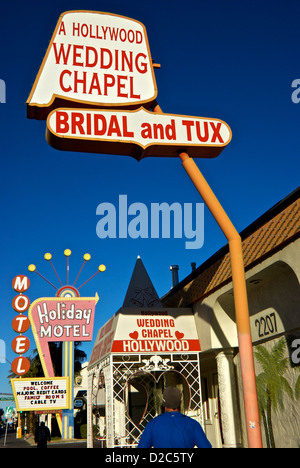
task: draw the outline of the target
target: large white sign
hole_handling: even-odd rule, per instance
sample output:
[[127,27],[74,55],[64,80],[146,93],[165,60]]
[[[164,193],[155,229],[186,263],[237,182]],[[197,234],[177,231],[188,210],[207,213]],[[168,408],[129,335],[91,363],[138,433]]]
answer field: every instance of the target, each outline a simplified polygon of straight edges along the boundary
[[[190,309],[149,309],[123,308],[116,314],[99,330],[89,362],[89,366],[93,365],[109,353],[118,353],[126,355],[132,354],[181,353],[200,352],[201,349],[195,325],[194,316],[191,314]],[[137,290],[137,296],[145,292]]]
[[52,107],[58,107],[53,101],[66,102],[73,106],[79,103],[91,104],[95,106],[132,106],[153,101],[157,94],[155,78],[145,26],[136,20],[112,14],[89,11],[71,11],[63,13],[60,17],[33,87],[27,102],[29,118],[45,119]]
[[51,378],[14,379],[11,380],[16,406],[18,411],[27,411],[50,410],[57,411],[55,410],[70,409],[69,377],[53,377]]
[[172,311],[171,309],[153,310],[142,310],[140,315],[134,315],[134,309],[132,309],[132,315],[127,315],[119,314],[119,320],[112,347],[112,352],[129,354],[132,353],[141,353],[198,352],[201,350],[193,316],[189,310],[183,309]]
[[59,149],[75,151],[81,151],[130,155],[139,160],[146,156],[170,156],[177,157],[180,151],[188,151],[191,156],[208,158],[217,156],[231,140],[231,131],[228,125],[219,119],[155,113],[148,111],[143,108],[133,111],[82,109],[59,108],[55,110],[48,116],[46,137],[49,144]]

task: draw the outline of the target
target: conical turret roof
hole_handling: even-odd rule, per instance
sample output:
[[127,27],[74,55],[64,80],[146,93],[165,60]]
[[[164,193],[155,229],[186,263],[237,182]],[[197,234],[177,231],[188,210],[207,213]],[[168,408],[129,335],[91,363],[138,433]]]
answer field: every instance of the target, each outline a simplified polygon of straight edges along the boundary
[[159,297],[145,268],[140,256],[138,256],[136,262],[123,304],[123,308],[139,308],[143,307],[147,308],[154,307],[162,307]]

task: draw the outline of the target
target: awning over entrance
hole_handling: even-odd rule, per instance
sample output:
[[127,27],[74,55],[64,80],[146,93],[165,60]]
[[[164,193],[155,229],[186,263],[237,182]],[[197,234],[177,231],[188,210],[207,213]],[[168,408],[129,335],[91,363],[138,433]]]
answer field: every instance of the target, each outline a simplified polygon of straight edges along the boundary
[[89,367],[94,366],[107,355],[111,353],[116,354],[140,354],[149,353],[151,354],[177,352],[187,353],[200,351],[200,345],[197,334],[193,315],[191,309],[167,309],[169,308],[149,309],[121,308],[98,332],[89,363]]

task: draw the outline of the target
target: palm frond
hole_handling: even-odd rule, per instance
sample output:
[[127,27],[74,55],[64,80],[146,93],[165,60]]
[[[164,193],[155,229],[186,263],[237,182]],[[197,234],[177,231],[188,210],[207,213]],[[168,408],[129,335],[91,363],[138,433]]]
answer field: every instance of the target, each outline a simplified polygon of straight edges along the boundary
[[271,359],[271,356],[267,349],[263,346],[262,345],[258,345],[254,353],[255,357],[262,367],[265,372],[268,372],[269,368],[269,364]]
[[295,397],[298,401],[300,398],[300,376],[299,376],[296,382],[295,387]]

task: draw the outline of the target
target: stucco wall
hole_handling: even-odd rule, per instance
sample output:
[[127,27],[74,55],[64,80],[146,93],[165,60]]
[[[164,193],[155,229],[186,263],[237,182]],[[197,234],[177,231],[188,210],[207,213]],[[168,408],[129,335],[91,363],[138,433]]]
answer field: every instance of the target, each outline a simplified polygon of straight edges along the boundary
[[[275,445],[279,447],[300,447],[300,401],[296,400],[294,390],[297,379],[300,375],[300,366],[292,367],[288,350],[287,339],[292,335],[300,337],[300,288],[299,284],[300,274],[300,238],[246,272],[247,287],[252,338],[254,350],[259,350],[261,345],[270,353],[281,339],[286,344],[283,359],[287,359],[283,377],[289,385],[291,396],[283,388],[282,407],[273,402],[271,417],[274,435]],[[193,305],[196,325],[202,352],[218,350],[226,348],[238,348],[237,333],[235,319],[234,302],[231,282]],[[243,408],[243,400],[240,374],[238,370],[237,382],[240,408]],[[239,411],[243,429],[243,439],[245,440],[245,429],[243,411]],[[262,367],[255,358],[257,376],[262,373]],[[235,365],[239,368],[238,353],[235,359]],[[264,427],[262,423],[262,430],[265,441]]]

